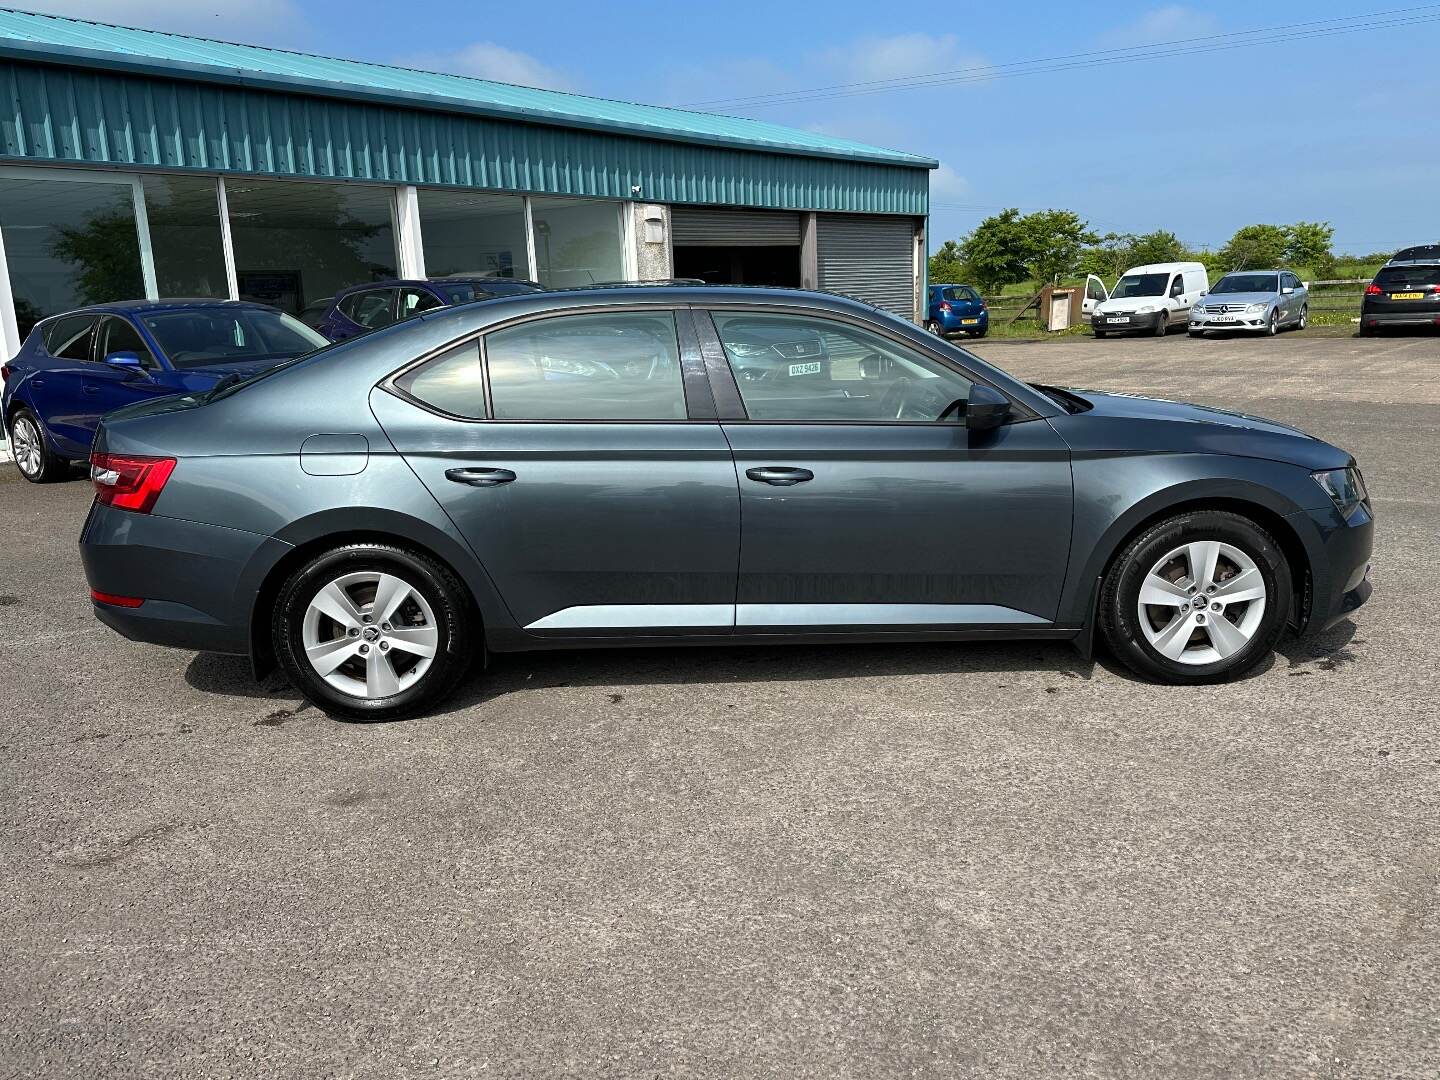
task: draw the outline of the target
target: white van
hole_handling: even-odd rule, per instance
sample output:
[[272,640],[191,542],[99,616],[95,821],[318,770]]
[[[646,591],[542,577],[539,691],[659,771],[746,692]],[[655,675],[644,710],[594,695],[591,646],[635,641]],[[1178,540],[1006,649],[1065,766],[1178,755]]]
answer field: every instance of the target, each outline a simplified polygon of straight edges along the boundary
[[1191,307],[1207,294],[1209,289],[1208,272],[1203,264],[1196,262],[1177,262],[1138,266],[1127,271],[1119,280],[1107,299],[1094,306],[1091,321],[1095,336],[1100,339],[1110,332],[1140,331],[1162,336],[1173,328],[1187,328]]

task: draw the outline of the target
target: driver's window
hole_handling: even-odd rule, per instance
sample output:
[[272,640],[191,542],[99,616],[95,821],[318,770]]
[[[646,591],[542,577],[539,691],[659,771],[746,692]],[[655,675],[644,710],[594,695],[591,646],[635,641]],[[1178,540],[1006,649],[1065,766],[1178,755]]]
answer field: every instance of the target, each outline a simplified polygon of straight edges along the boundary
[[[817,318],[732,312],[711,313],[751,420],[898,422],[936,421],[950,406],[968,397],[970,382],[963,375],[916,350],[847,323]],[[950,418],[962,423],[963,408],[950,412]]]
[[1179,297],[1185,292],[1183,277],[1182,275],[1176,275],[1171,286],[1169,295],[1173,298]]

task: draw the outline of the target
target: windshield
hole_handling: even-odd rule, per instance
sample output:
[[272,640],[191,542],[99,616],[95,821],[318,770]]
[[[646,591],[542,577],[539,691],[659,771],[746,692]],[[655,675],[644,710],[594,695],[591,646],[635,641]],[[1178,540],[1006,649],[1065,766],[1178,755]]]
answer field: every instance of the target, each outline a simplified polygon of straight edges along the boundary
[[1127,275],[1121,278],[1111,295],[1111,299],[1160,296],[1164,294],[1169,281],[1169,275],[1165,273],[1151,273],[1149,274]]
[[1243,274],[1230,274],[1221,279],[1211,290],[1211,294],[1224,293],[1275,293],[1279,291],[1278,274],[1270,273],[1247,273]]
[[1419,266],[1388,266],[1381,269],[1375,279],[1376,283],[1383,286],[1419,286],[1440,284],[1440,266],[1432,265],[1423,265]]
[[143,321],[175,369],[184,369],[268,359],[288,359],[309,353],[328,344],[327,339],[288,314],[266,309],[238,307],[201,307],[164,312],[143,316]]

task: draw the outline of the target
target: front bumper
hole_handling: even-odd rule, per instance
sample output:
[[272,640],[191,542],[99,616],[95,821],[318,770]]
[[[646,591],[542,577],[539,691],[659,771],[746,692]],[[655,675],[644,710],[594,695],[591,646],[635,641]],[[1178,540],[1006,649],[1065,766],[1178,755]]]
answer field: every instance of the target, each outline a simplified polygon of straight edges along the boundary
[[[1125,314],[1094,314],[1091,321],[1092,330],[1109,333],[1144,331],[1154,331],[1163,313],[1158,311],[1144,314],[1129,313]],[[1127,322],[1111,322],[1117,318],[1124,318]]]
[[242,654],[250,653],[249,629],[255,596],[256,568],[271,565],[290,547],[282,541],[249,532],[161,516],[139,514],[94,503],[81,533],[80,552],[89,587],[100,592],[144,599],[140,607],[128,608],[95,602],[96,618],[131,640],[201,651]]
[[1193,312],[1188,327],[1192,331],[1241,332],[1267,332],[1269,316],[1268,311],[1256,314],[1239,313],[1227,317],[1235,321],[1219,321],[1220,316],[1201,315],[1198,319]]
[[1305,542],[1311,568],[1309,610],[1302,613],[1300,633],[1319,633],[1335,625],[1369,600],[1372,588],[1369,578],[1373,545],[1374,522],[1369,507],[1361,506],[1347,520],[1333,507],[1299,512],[1288,519]]

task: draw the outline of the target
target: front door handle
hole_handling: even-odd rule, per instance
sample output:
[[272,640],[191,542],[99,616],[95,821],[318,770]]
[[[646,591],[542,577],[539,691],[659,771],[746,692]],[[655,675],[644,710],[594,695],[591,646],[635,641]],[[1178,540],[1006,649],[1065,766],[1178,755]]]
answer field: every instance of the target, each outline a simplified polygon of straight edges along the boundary
[[500,468],[456,468],[447,470],[445,475],[448,480],[474,487],[489,487],[513,482],[517,475],[511,470]]
[[792,467],[758,467],[746,470],[746,476],[752,480],[776,486],[791,486],[814,479],[814,473],[808,469]]

